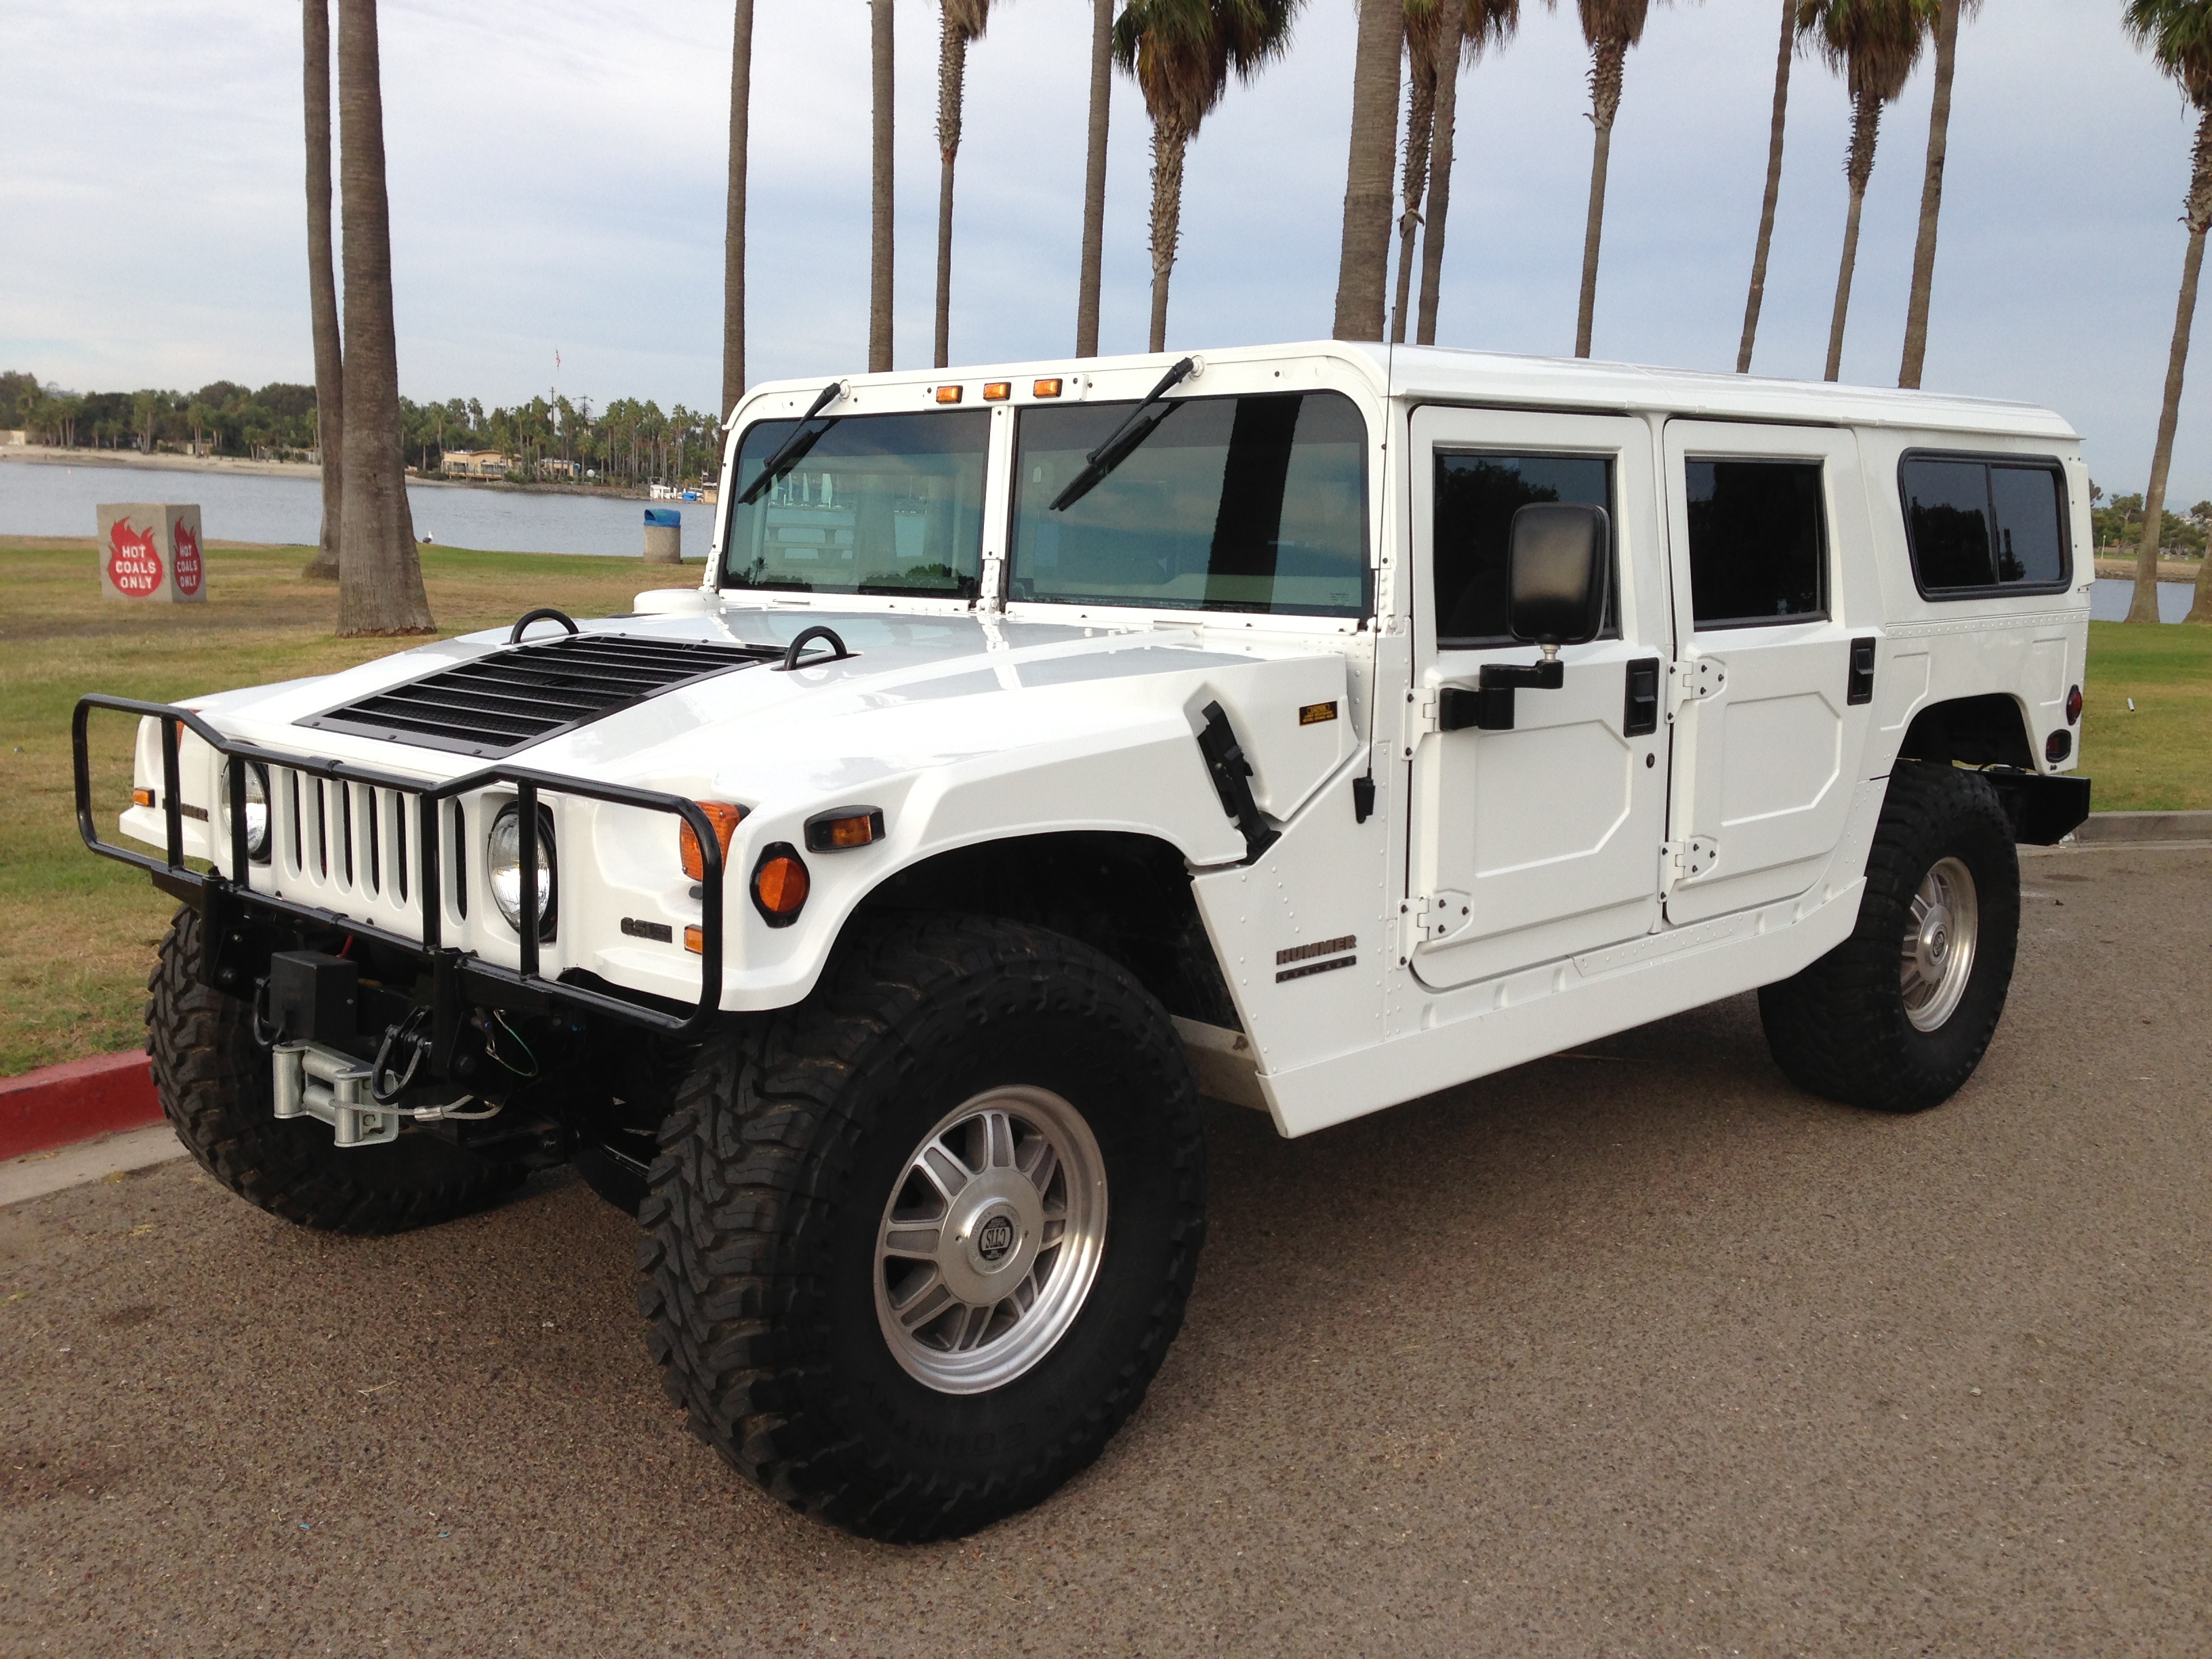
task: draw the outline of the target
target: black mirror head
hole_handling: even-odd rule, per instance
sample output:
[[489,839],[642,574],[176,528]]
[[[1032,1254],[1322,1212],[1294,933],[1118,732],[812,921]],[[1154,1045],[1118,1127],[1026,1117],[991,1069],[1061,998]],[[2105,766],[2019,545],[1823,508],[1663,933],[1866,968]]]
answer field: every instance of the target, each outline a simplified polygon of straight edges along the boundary
[[1510,630],[1517,641],[1548,647],[1585,642],[1597,636],[1605,624],[1609,566],[1609,526],[1605,509],[1592,505],[1547,502],[1522,505],[1513,516],[1510,538]]

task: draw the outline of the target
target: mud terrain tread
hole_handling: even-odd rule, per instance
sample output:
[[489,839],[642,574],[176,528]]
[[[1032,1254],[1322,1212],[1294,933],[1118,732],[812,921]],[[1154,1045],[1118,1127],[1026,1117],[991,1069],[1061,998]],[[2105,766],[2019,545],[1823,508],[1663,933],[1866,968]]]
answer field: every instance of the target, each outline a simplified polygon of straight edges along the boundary
[[520,1182],[522,1169],[414,1135],[390,1146],[338,1150],[320,1123],[278,1121],[273,1117],[267,1054],[253,1039],[249,1006],[201,984],[197,975],[202,918],[186,907],[177,911],[149,978],[146,1017],[152,1068],[163,1112],[193,1158],[225,1188],[275,1216],[317,1231],[359,1235],[387,1235],[453,1218],[495,1202]]
[[[1759,1006],[1771,1054],[1797,1086],[1844,1103],[1894,1113],[1925,1111],[1949,1097],[1970,1078],[1987,1048],[2001,1015],[2018,945],[2018,862],[2008,821],[1992,787],[1977,774],[1951,767],[1900,761],[1893,770],[1869,856],[1864,893],[1851,937],[1796,976],[1759,990]],[[1896,955],[1913,896],[1930,865],[1947,854],[1964,856],[1974,870],[1982,918],[1973,977],[1958,1009],[1939,1032],[1920,1033],[1905,1018]]]
[[[708,1040],[665,1125],[641,1219],[639,1299],[669,1399],[686,1411],[690,1427],[747,1479],[784,1503],[867,1536],[910,1542],[965,1533],[1036,1502],[1090,1462],[1137,1407],[1180,1326],[1205,1231],[1203,1130],[1189,1072],[1164,1012],[1115,964],[1085,945],[1041,929],[1002,921],[946,916],[878,926],[844,947],[809,1000],[787,1011],[728,1025]],[[1179,1132],[1163,1155],[1173,1171],[1176,1202],[1167,1273],[1144,1316],[1142,1337],[1090,1413],[1005,1479],[956,1484],[903,1475],[809,1407],[832,1309],[812,1244],[839,1204],[838,1179],[868,1129],[873,1081],[902,1074],[918,1026],[937,1023],[948,1000],[963,1025],[1028,1008],[1080,1009],[1155,1066]]]

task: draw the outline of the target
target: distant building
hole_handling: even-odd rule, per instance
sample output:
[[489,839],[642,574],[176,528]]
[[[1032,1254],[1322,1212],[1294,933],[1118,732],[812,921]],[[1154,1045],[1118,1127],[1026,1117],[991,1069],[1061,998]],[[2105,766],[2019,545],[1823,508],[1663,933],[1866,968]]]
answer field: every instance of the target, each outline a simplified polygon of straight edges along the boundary
[[27,446],[28,441],[28,433],[21,429],[0,430],[0,444],[14,447]]
[[543,459],[536,463],[536,471],[544,477],[566,478],[573,481],[580,479],[582,472],[580,464],[574,461],[552,459]]
[[497,451],[465,451],[447,450],[442,453],[441,468],[445,476],[481,477],[505,477],[513,465],[510,456]]

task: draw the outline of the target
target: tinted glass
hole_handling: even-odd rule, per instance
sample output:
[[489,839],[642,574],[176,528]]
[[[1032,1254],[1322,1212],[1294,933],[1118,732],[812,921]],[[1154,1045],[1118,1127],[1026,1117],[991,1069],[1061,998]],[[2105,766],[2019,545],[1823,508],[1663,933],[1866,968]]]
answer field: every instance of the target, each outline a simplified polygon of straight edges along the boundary
[[981,410],[850,417],[831,421],[799,464],[749,505],[735,501],[798,424],[790,421],[761,422],[748,428],[741,443],[724,540],[723,587],[972,597],[979,574],[989,414]]
[[[1438,453],[1436,459],[1433,575],[1439,643],[1458,647],[1510,644],[1510,533],[1513,514],[1524,504],[1556,501],[1601,507],[1613,514],[1612,462],[1597,457]],[[1615,624],[1617,580],[1608,586],[1608,633]]]
[[1989,586],[1995,580],[1989,511],[1988,467],[1982,462],[1913,459],[1902,463],[1900,470],[1909,539],[1915,570],[1923,588]]
[[1012,598],[1057,602],[1364,617],[1368,608],[1363,420],[1350,399],[1331,392],[1181,399],[1148,438],[1088,493],[1058,512],[1050,504],[1136,406],[1129,403],[1025,408],[1019,416],[1011,580]]
[[1990,483],[1997,534],[1997,566],[2000,582],[2032,584],[2060,583],[2066,578],[2063,549],[2063,519],[2058,476],[2046,469],[1992,465]]
[[1694,624],[1699,628],[1752,624],[1825,614],[1823,574],[1825,542],[1821,465],[1818,462],[1691,459],[1686,465],[1688,535]]

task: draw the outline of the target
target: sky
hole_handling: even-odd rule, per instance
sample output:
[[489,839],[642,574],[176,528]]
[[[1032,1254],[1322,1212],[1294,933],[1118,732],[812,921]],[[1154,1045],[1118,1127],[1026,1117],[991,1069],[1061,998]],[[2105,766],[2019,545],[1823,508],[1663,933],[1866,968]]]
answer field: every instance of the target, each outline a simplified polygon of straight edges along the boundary
[[[718,398],[731,8],[726,0],[382,0],[383,65],[401,390],[413,399],[641,397],[704,409]],[[0,364],[75,391],[313,379],[306,277],[299,9],[277,0],[9,0],[0,15],[0,91],[9,164],[0,176]],[[1962,29],[1925,386],[2050,404],[2081,430],[2094,476],[2108,490],[2141,489],[2148,469],[2186,234],[2179,221],[2194,122],[2179,92],[2121,33],[2118,0],[1996,0]],[[1733,368],[1763,185],[1780,10],[1773,0],[1662,0],[1630,57],[1613,152],[1593,355],[1672,367]],[[1333,315],[1356,24],[1354,0],[1305,0],[1288,56],[1226,95],[1191,146],[1169,326],[1171,348],[1324,337]],[[834,375],[866,363],[870,132],[866,0],[757,0],[749,257],[750,379]],[[1087,97],[1087,0],[1002,0],[971,56],[958,182],[951,330],[953,362],[1049,358],[1073,347]],[[1583,48],[1571,5],[1526,1],[1521,34],[1465,75],[1438,343],[1534,354],[1571,351],[1591,143]],[[1755,369],[1813,379],[1821,373],[1846,204],[1847,97],[1825,64],[1800,56],[1790,82],[1786,161]],[[1926,138],[1930,65],[1885,114],[1852,292],[1843,378],[1889,386],[1898,372]],[[898,0],[896,363],[930,357],[936,199],[936,6]],[[1148,309],[1149,130],[1134,87],[1115,78],[1101,349],[1141,350]],[[2185,392],[2169,501],[2212,495],[2212,362]]]

